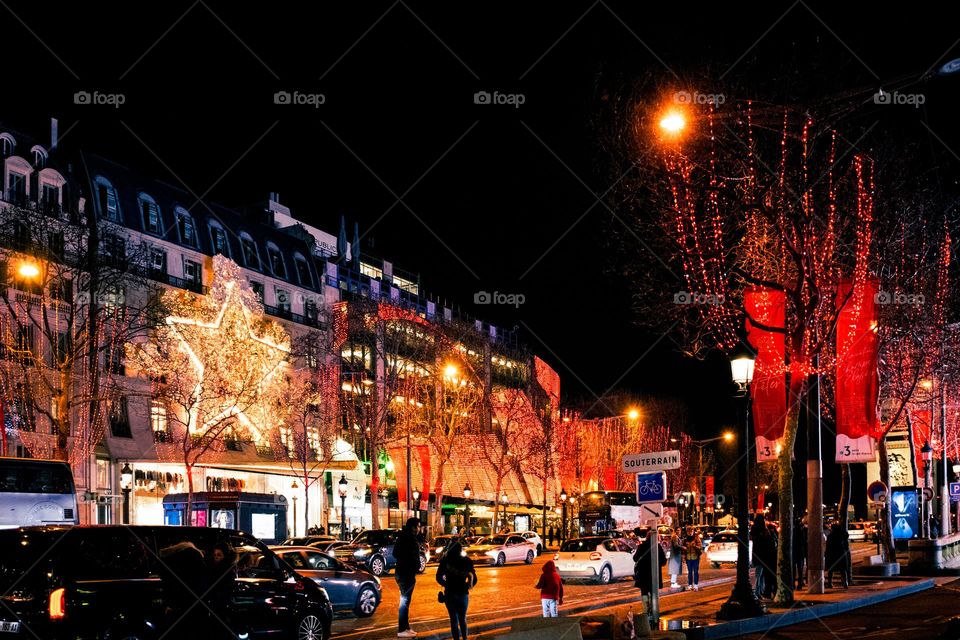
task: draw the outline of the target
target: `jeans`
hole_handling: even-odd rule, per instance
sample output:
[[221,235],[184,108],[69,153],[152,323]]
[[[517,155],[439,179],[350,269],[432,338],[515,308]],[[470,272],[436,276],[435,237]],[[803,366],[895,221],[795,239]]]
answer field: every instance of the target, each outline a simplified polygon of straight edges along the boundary
[[409,621],[409,608],[416,582],[416,576],[396,576],[395,578],[397,583],[400,595],[399,608],[399,617],[398,624],[399,632],[403,632],[410,628]]
[[454,640],[467,640],[467,628],[466,617],[469,601],[469,594],[452,594],[448,592],[445,595],[445,603],[449,615],[451,627],[451,633]]
[[760,565],[755,566],[755,586],[754,590],[755,594],[758,598],[763,597],[765,590],[765,583],[764,568]]
[[698,585],[699,581],[699,559],[695,560],[690,560],[686,560],[688,576],[688,585]]
[[558,617],[557,603],[557,599],[552,599],[542,598],[541,601],[542,607],[543,617],[547,618],[550,617]]

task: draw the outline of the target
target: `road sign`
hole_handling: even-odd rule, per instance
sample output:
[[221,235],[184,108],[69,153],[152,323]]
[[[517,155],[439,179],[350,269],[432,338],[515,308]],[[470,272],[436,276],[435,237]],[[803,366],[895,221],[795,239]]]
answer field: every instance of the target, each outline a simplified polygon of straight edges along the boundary
[[872,502],[881,502],[885,500],[887,489],[886,485],[881,481],[878,480],[873,482],[868,486],[867,491],[868,500]]
[[960,482],[951,482],[949,485],[949,490],[951,501],[955,502],[960,501]]
[[636,495],[638,504],[651,503],[663,503],[667,498],[667,487],[666,474],[662,471],[650,473],[638,473],[636,477]]
[[630,454],[623,456],[622,463],[622,469],[624,473],[631,473],[672,470],[680,468],[680,452],[677,450],[670,451]]
[[651,519],[658,519],[663,517],[663,507],[662,503],[647,503],[640,505],[640,518],[641,522],[646,522]]
[[932,488],[928,487],[924,487],[922,490],[924,499],[926,501],[932,501],[934,497],[934,492]]

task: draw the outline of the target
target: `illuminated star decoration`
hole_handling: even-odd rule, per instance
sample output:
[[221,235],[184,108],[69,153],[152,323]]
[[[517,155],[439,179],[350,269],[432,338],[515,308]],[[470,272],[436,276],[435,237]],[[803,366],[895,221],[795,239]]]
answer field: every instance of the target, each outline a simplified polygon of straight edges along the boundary
[[270,426],[268,421],[283,383],[282,373],[290,354],[289,336],[279,325],[264,318],[264,312],[254,293],[245,286],[238,265],[221,256],[214,257],[214,284],[206,307],[217,312],[212,321],[203,320],[211,314],[198,313],[198,317],[170,316],[164,322],[178,340],[178,345],[195,369],[196,385],[193,395],[195,401],[189,417],[189,430],[194,433],[201,432],[227,418],[234,418],[249,430],[257,443],[266,436]]

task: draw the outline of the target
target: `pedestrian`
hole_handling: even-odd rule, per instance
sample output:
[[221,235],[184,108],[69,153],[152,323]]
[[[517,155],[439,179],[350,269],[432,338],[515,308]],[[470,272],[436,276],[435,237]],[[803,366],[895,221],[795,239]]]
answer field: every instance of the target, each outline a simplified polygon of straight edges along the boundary
[[412,630],[409,624],[409,610],[413,592],[416,585],[416,576],[419,569],[420,559],[420,548],[416,537],[420,526],[418,518],[412,517],[407,520],[395,543],[393,553],[396,562],[395,567],[395,578],[400,595],[398,615],[398,637],[416,637],[416,632]]
[[669,541],[670,557],[668,561],[667,570],[671,580],[670,586],[674,588],[680,587],[677,578],[682,573],[684,548],[680,538],[680,529],[678,528],[673,530]]
[[827,577],[825,586],[832,588],[834,570],[840,573],[842,587],[847,590],[850,581],[849,570],[849,540],[848,535],[838,521],[831,525],[830,532],[827,537],[825,555]]
[[164,633],[176,631],[189,636],[195,630],[205,633],[209,623],[208,608],[198,603],[209,587],[209,576],[202,552],[191,541],[182,541],[159,550],[160,563],[159,563],[166,627]]
[[767,580],[773,580],[773,572],[772,565],[768,565],[771,555],[776,555],[773,551],[773,541],[770,535],[763,514],[757,514],[750,532],[750,538],[752,542],[752,563],[755,568],[755,593],[758,598],[763,597],[767,591]]
[[[232,548],[224,542],[219,542],[214,545],[209,555],[207,585],[206,600],[209,607],[210,616],[228,622],[230,607],[237,579],[237,569],[236,554]],[[215,620],[211,620],[211,629],[215,637],[224,636],[224,632],[227,625],[217,624]]]
[[703,551],[702,540],[697,532],[689,527],[684,546],[684,560],[685,558],[688,574],[688,586],[694,591],[699,591],[699,568],[701,556]]
[[558,617],[558,605],[563,605],[563,583],[553,560],[548,560],[543,566],[541,575],[534,587],[540,589],[541,602],[543,617]]
[[765,583],[765,596],[771,599],[775,597],[776,592],[778,585],[778,568],[779,531],[774,523],[767,523],[767,527],[772,543],[771,547],[768,551],[769,555],[764,565],[767,567]]
[[477,575],[472,561],[466,554],[462,553],[462,547],[459,541],[454,540],[445,553],[438,566],[436,578],[438,583],[444,587],[442,600],[446,606],[449,616],[453,640],[467,640],[467,629],[466,616],[469,603],[469,592],[477,582]]
[[548,547],[553,545],[554,533],[554,529],[551,525],[548,530],[547,539],[547,543]]
[[796,576],[796,583],[797,589],[803,588],[805,584],[805,579],[806,561],[808,549],[808,530],[802,519],[798,518],[795,523],[794,530],[792,551],[794,567],[794,572]]

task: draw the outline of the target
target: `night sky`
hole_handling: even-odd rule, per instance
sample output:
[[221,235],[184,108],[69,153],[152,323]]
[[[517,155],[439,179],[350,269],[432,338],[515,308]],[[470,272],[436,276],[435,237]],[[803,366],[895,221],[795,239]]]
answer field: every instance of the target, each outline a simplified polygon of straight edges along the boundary
[[[213,201],[235,206],[254,205],[274,190],[298,218],[336,234],[341,214],[360,225],[365,251],[421,275],[425,291],[508,328],[518,324],[526,342],[560,372],[567,398],[590,400],[611,388],[678,396],[691,402],[694,431],[708,437],[731,420],[728,367],[720,357],[701,363],[682,359],[671,339],[636,328],[630,306],[631,284],[619,275],[624,253],[610,239],[623,231],[605,206],[610,182],[601,131],[606,105],[616,91],[641,77],[705,87],[731,81],[761,95],[815,100],[905,77],[919,78],[942,62],[960,56],[960,28],[941,4],[910,3],[907,15],[889,15],[875,3],[650,3],[598,2],[455,3],[367,2],[307,11],[301,3],[134,3],[11,3],[0,8],[7,59],[0,121],[45,137],[49,116],[59,117],[63,144],[98,152]],[[912,84],[928,98],[923,108],[863,106],[861,118],[879,120],[876,131],[914,143],[918,161],[937,168],[946,186],[955,183],[960,134],[956,122],[960,76]],[[482,290],[525,295],[521,307],[473,305],[474,293]],[[78,90],[123,93],[122,107],[72,104]],[[275,105],[276,91],[323,93],[324,105]],[[477,91],[523,94],[522,106],[473,103]]]

